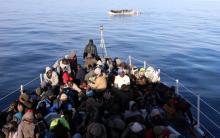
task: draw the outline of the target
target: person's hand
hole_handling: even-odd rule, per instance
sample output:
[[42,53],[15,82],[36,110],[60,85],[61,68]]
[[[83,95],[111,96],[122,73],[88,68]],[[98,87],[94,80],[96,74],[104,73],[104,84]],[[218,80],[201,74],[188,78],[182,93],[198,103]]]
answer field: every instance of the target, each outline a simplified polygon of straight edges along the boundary
[[86,95],[82,92],[79,92],[78,95],[80,97]]
[[90,90],[91,88],[91,86],[89,85],[87,85],[86,91]]

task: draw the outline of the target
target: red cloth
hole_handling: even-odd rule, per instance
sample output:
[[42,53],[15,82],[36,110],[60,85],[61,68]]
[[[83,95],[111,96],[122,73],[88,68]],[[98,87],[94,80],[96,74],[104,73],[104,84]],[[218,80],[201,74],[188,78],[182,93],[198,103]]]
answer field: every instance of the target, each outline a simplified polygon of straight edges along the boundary
[[[153,138],[157,137],[155,136],[152,128],[150,129],[145,133],[144,138]],[[160,135],[162,138],[168,138],[170,134],[169,130],[166,129],[162,131]]]
[[151,129],[150,129],[145,133],[144,138],[154,138],[154,135],[152,127]]
[[69,72],[64,72],[62,77],[63,79],[63,84],[67,84],[69,81],[73,81],[73,78],[67,73]]
[[164,137],[167,137],[168,138],[170,134],[169,130],[165,129],[166,130],[163,130],[161,135]]

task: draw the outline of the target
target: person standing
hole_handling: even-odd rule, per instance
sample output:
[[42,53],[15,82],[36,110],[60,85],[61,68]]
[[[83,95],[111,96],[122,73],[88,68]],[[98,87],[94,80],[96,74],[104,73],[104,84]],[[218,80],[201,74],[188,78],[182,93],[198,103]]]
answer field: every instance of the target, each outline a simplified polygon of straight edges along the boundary
[[90,39],[88,44],[86,46],[84,50],[84,55],[83,56],[85,60],[85,56],[86,58],[89,52],[92,56],[92,57],[96,57],[98,55],[97,50],[97,48],[95,44],[94,44],[92,39]]

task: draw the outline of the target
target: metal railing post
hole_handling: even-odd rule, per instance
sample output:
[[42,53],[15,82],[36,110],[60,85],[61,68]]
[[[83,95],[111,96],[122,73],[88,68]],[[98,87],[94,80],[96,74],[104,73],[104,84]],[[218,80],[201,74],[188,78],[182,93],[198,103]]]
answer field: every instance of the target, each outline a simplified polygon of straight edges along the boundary
[[24,86],[22,85],[20,85],[20,90],[21,94],[22,94],[24,90]]
[[129,65],[131,68],[131,56],[129,54]]
[[200,126],[200,95],[197,95],[197,128],[201,127]]
[[103,57],[107,57],[108,53],[107,55],[106,45],[105,47],[104,33],[104,29],[102,24],[100,27],[100,37],[101,35],[100,42],[100,47],[102,48],[103,56]]
[[44,82],[43,81],[43,76],[44,75],[40,74],[40,83]]
[[146,70],[146,61],[144,61],[144,67]]
[[176,83],[176,94],[179,95],[179,80],[177,78]]

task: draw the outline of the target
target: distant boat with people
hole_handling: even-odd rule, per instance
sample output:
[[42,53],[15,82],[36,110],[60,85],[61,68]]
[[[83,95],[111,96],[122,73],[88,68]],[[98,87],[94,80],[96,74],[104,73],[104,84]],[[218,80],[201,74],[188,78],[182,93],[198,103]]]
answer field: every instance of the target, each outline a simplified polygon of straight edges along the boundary
[[124,9],[122,10],[110,10],[108,13],[110,16],[121,15],[133,16],[134,15],[138,15],[141,13],[139,11],[135,10]]

